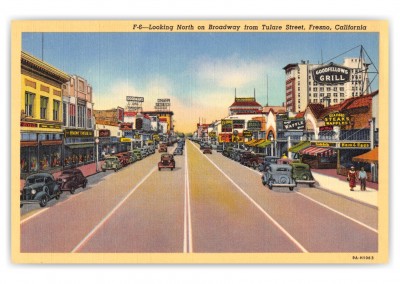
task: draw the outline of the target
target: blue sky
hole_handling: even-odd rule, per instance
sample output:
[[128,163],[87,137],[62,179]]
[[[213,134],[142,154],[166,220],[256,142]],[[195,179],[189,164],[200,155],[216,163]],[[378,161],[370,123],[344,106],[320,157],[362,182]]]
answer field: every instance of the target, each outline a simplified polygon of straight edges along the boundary
[[[175,114],[175,124],[178,131],[192,131],[201,116],[208,123],[227,116],[228,106],[233,102],[235,87],[239,97],[253,96],[254,88],[258,102],[265,106],[268,92],[268,105],[281,105],[285,99],[285,76],[283,67],[290,63],[297,63],[301,60],[308,60],[312,63],[322,63],[362,44],[375,65],[379,67],[378,56],[378,33],[372,33],[44,33],[42,42],[42,33],[23,33],[22,50],[40,58],[46,62],[70,74],[75,74],[85,78],[93,86],[95,109],[107,109],[126,105],[125,96],[141,96],[145,98],[144,106],[145,110],[152,110],[157,98],[171,98],[171,109]],[[333,60],[340,65],[345,57],[358,57],[361,49],[357,48]],[[375,83],[373,90],[378,87]]]

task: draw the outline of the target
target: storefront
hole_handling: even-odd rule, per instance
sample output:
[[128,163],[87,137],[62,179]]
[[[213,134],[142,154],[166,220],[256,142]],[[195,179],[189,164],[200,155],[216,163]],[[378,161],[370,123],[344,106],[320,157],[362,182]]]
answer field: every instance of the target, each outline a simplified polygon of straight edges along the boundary
[[75,167],[94,162],[95,157],[94,152],[95,154],[94,146],[95,148],[94,137],[94,130],[70,129],[64,129],[64,168]]
[[298,153],[302,162],[308,164],[311,168],[320,169],[335,169],[337,166],[337,151],[333,148],[337,145],[335,143],[331,143],[315,141],[314,142],[310,142],[310,146],[299,151]]

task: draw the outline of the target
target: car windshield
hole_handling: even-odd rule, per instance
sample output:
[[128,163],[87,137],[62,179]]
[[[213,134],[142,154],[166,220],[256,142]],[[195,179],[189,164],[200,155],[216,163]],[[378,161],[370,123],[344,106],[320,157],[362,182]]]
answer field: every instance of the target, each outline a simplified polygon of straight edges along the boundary
[[31,177],[33,178],[28,178],[27,180],[27,184],[41,183],[44,182],[44,177]]
[[279,168],[277,169],[276,170],[276,171],[283,172],[287,172],[290,170],[287,168]]

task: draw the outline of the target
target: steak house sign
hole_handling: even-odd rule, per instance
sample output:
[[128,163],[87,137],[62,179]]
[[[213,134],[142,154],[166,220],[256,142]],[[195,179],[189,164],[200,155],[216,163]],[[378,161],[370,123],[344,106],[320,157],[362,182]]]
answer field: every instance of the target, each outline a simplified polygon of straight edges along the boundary
[[321,84],[334,84],[345,83],[350,81],[350,69],[346,67],[341,66],[330,63],[331,64],[327,65],[317,68],[312,71],[314,80],[315,81]]

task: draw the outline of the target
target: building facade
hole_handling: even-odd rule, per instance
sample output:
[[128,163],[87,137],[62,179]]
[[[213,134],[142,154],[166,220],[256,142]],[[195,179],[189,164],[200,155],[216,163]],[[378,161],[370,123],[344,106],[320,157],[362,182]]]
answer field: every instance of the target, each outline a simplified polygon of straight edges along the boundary
[[319,103],[328,106],[334,104],[338,104],[351,97],[357,97],[369,93],[369,80],[367,66],[361,58],[345,58],[342,65],[337,65],[350,69],[349,81],[344,83],[334,83],[330,84],[317,82],[313,75],[313,70],[325,66],[320,64],[312,64],[307,61],[302,61],[299,63],[288,64],[284,68],[286,76],[286,100],[287,110],[291,112],[299,112],[304,111],[309,103]]
[[70,80],[70,76],[62,71],[25,52],[21,52],[21,93],[20,148],[20,169],[21,177],[40,171],[53,172],[63,167],[63,132],[62,85]]

